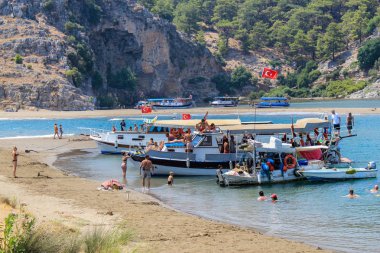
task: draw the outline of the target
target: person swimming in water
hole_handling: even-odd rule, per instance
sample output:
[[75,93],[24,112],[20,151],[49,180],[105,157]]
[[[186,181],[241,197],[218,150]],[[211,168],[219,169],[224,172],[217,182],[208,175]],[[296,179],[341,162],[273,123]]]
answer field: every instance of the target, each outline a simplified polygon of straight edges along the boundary
[[378,189],[379,189],[378,185],[375,185],[374,188],[373,188],[369,191],[372,193],[378,193]]
[[344,197],[346,197],[352,199],[357,198],[360,196],[356,194],[355,194],[353,189],[350,189],[349,192],[349,194]]
[[259,194],[259,196],[257,200],[259,201],[263,201],[267,200],[267,197],[265,196],[263,191],[260,191]]
[[277,202],[278,200],[278,198],[276,194],[274,192],[271,196],[272,202]]

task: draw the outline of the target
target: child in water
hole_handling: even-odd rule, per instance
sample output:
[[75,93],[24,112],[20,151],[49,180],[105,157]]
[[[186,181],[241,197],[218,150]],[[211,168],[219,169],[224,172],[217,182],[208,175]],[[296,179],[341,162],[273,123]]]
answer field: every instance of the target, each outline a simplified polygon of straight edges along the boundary
[[278,200],[278,199],[277,195],[273,193],[271,196],[272,202],[277,202]]
[[260,191],[259,194],[259,196],[257,200],[259,201],[263,201],[267,200],[267,197],[265,196],[263,191]]
[[356,194],[354,194],[354,190],[352,189],[350,189],[349,192],[349,194],[344,197],[347,197],[351,199],[357,198],[360,196]]
[[379,189],[378,185],[375,185],[373,189],[370,190],[371,193],[377,193],[378,191],[378,187]]
[[171,172],[169,174],[168,180],[167,178],[168,184],[170,186],[172,186],[174,182],[174,174],[175,173]]

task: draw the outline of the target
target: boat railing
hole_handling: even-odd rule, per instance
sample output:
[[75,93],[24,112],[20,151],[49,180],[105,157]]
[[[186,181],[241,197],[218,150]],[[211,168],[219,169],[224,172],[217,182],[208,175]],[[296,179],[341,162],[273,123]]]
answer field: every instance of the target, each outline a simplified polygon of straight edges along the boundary
[[81,130],[81,134],[88,136],[100,136],[100,134],[104,134],[110,131],[107,131],[109,130],[94,128],[79,127],[77,128]]

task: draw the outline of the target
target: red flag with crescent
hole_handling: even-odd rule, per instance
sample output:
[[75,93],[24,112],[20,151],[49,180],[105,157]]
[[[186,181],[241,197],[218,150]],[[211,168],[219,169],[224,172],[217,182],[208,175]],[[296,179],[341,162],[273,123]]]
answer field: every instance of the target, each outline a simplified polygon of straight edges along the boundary
[[278,75],[278,71],[270,69],[271,68],[264,68],[263,72],[262,73],[262,77],[265,78],[276,79]]
[[182,114],[182,120],[190,120],[191,118],[191,114]]
[[148,106],[142,106],[141,109],[142,109],[142,113],[151,113],[152,112],[152,108]]

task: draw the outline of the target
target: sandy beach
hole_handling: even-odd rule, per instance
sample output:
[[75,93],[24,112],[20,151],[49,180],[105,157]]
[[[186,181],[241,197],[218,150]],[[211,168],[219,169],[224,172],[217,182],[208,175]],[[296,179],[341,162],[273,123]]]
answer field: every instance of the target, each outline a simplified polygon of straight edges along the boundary
[[[47,110],[29,111],[21,110],[17,112],[8,112],[0,111],[0,118],[7,119],[43,118],[77,118],[100,117],[119,117],[124,115],[135,116],[148,115],[141,113],[141,110],[135,109],[116,109],[112,110],[105,110],[83,111],[51,111]],[[350,112],[355,115],[362,114],[380,114],[380,108],[294,108],[290,107],[288,108],[266,108],[256,109],[256,114],[257,113],[324,113],[330,114],[331,110],[335,109],[337,113],[344,114]],[[213,108],[215,107],[199,107],[187,109],[165,110],[153,110],[152,115],[160,115],[166,114],[166,115],[175,113],[179,114],[183,113],[198,114],[205,114],[207,111],[210,114],[229,114],[238,113],[242,114],[247,113],[254,113],[255,109],[247,106],[248,107]]]
[[[264,235],[257,231],[208,220],[173,210],[149,195],[129,190],[110,192],[96,190],[100,183],[76,177],[59,170],[52,166],[58,154],[70,152],[77,152],[81,149],[95,147],[95,143],[82,137],[72,137],[68,139],[57,140],[47,139],[32,139],[0,140],[0,196],[15,199],[34,215],[40,224],[52,222],[61,224],[63,226],[79,230],[85,230],[95,226],[113,226],[119,224],[123,224],[133,231],[133,239],[126,251],[147,252],[291,252],[328,252],[319,248],[301,243]],[[17,178],[12,178],[11,149],[13,145],[17,146],[20,153]],[[11,210],[7,208],[1,208],[0,217],[4,217],[4,213]],[[34,150],[38,152],[25,153],[25,150]]]

